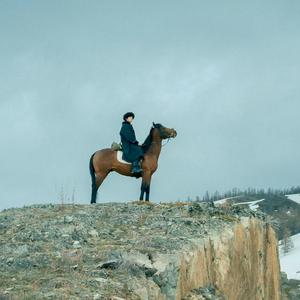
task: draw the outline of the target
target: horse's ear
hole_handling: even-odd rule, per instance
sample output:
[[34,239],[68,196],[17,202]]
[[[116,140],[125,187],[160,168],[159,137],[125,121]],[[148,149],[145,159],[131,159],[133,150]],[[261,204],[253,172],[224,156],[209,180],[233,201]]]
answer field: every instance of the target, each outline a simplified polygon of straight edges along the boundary
[[153,121],[153,126],[156,127],[156,125]]

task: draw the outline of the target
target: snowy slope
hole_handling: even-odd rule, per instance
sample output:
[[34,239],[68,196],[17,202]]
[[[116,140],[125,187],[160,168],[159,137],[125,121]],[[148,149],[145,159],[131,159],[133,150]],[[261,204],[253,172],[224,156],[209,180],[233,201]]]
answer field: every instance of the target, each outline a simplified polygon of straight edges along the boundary
[[256,204],[263,201],[266,199],[262,199],[258,200],[249,202],[243,202],[233,204],[235,205],[243,205],[248,204],[250,209],[254,210],[258,210],[256,209],[259,208],[259,205]]
[[285,195],[287,198],[299,204],[300,204],[300,194],[288,194],[290,195]]
[[300,280],[300,233],[291,237],[294,245],[294,247],[291,251],[286,254],[283,253],[283,251],[282,246],[279,246],[279,251],[281,270],[282,271],[286,273],[289,279],[296,279]]
[[241,196],[236,196],[234,197],[225,198],[218,200],[214,201],[214,204],[217,205],[221,205],[227,202],[227,200],[238,198]]
[[[259,199],[261,200],[257,200],[248,202],[242,202],[232,204],[234,205],[248,205],[250,209],[254,210],[258,210],[256,209],[259,208],[259,205],[256,204],[258,203],[265,200],[266,199]],[[241,197],[240,196],[236,196],[234,197],[226,198],[215,201],[214,202],[215,205],[221,205],[227,202],[227,200],[237,198]]]
[[221,205],[227,202],[228,198],[223,198],[225,199],[222,199],[215,201],[214,202],[215,205]]

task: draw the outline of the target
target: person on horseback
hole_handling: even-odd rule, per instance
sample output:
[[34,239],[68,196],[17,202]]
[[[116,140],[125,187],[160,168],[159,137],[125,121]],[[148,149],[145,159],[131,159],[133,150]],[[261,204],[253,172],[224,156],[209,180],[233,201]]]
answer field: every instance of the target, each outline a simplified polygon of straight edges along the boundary
[[143,171],[141,167],[141,159],[145,158],[144,157],[144,154],[142,148],[136,139],[135,133],[132,124],[131,124],[135,116],[133,112],[128,112],[124,114],[123,119],[122,126],[120,132],[122,146],[123,152],[123,157],[122,157],[124,160],[132,163],[132,168],[131,173],[137,176],[137,177],[140,176]]

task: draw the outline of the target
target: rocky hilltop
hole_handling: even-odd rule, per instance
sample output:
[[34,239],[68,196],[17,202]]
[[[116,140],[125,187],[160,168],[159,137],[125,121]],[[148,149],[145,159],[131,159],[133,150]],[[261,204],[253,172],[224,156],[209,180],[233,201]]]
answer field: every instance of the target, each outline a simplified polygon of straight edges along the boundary
[[16,209],[3,210],[0,214],[1,251],[0,256],[0,299],[165,299],[210,299],[251,300],[258,299],[273,300],[280,299],[280,275],[276,237],[272,228],[262,213],[240,208],[236,206],[214,207],[213,205],[197,202],[158,204],[132,202],[89,205],[38,205]]

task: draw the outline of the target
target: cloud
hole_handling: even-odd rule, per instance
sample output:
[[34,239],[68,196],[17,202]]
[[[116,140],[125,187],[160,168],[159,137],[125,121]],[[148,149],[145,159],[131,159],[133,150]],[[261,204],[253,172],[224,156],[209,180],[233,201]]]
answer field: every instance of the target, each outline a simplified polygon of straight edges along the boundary
[[[1,143],[0,179],[3,185],[1,197],[8,200],[1,207],[28,204],[34,202],[58,202],[62,185],[69,196],[75,187],[76,202],[89,203],[90,181],[88,169],[89,156],[96,150],[110,146],[112,141],[118,141],[122,117],[126,111],[135,111],[134,127],[138,138],[142,142],[147,135],[153,121],[176,129],[179,135],[164,147],[161,153],[158,170],[153,176],[151,194],[153,201],[176,200],[203,194],[207,190],[225,190],[236,186],[279,187],[299,184],[298,162],[299,158],[298,130],[300,123],[298,116],[300,91],[298,81],[300,69],[298,55],[300,44],[296,38],[299,34],[298,2],[258,2],[244,3],[232,1],[222,5],[213,3],[205,4],[195,1],[183,4],[179,2],[116,4],[105,2],[91,2],[88,6],[77,3],[59,3],[54,1],[46,4],[31,2],[24,4],[12,2],[0,5],[0,32],[5,42],[1,48],[0,109]],[[139,182],[112,173],[101,187],[99,201],[124,201],[135,200],[139,193]]]

